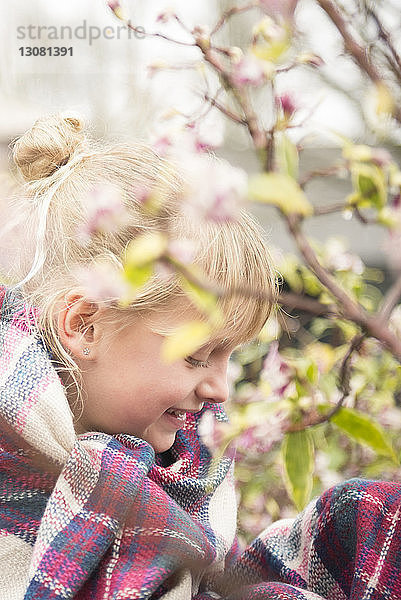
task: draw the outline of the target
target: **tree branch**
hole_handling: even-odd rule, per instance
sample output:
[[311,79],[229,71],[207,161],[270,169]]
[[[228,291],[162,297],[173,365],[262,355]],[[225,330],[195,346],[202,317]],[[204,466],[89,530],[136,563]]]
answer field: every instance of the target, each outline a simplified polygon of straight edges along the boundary
[[313,217],[314,216],[319,216],[331,214],[336,212],[340,212],[344,210],[349,207],[342,202],[343,203],[338,203],[326,206],[324,206],[314,207]]
[[351,321],[360,326],[365,333],[375,338],[386,346],[401,363],[401,340],[391,331],[378,314],[367,314],[363,307],[350,298],[346,291],[338,285],[331,275],[319,262],[315,254],[308,241],[300,230],[299,223],[299,217],[295,215],[285,215],[288,227],[306,263],[334,297],[338,302],[338,311],[344,318]]
[[246,119],[237,114],[236,114],[221,104],[214,98],[208,94],[204,94],[204,99],[221,112],[228,118],[237,123],[241,125],[247,126],[247,122]]
[[342,390],[342,394],[338,401],[328,413],[322,415],[317,411],[312,412],[301,422],[292,424],[287,430],[287,432],[292,432],[301,431],[309,427],[318,425],[330,420],[341,408],[346,398],[350,392],[350,379],[351,359],[354,353],[355,352],[360,350],[362,343],[365,338],[365,334],[357,334],[353,339],[344,358],[340,367],[340,387]]
[[392,311],[396,305],[399,301],[401,296],[401,275],[399,275],[384,297],[378,312],[378,317],[385,323],[387,322],[390,316]]
[[219,59],[209,41],[198,35],[195,39],[195,44],[199,47],[203,54],[204,58],[214,69],[218,75],[224,88],[230,90],[244,114],[244,120],[257,150],[265,149],[267,146],[267,135],[263,128],[260,126],[258,118],[251,104],[248,94],[246,90],[237,88],[232,82],[230,73],[227,70],[224,65]]
[[[345,49],[354,59],[360,68],[369,78],[375,84],[384,84],[387,88],[387,83],[383,77],[379,69],[373,64],[368,55],[365,48],[360,45],[350,33],[348,24],[344,18],[343,14],[333,0],[317,0],[318,3],[328,16],[337,28],[343,39],[344,43]],[[401,123],[401,109],[395,106],[393,113],[394,118]]]
[[341,318],[336,306],[333,304],[328,305],[320,302],[319,301],[309,297],[290,292],[283,293],[280,293],[278,299],[278,303],[290,310],[296,309],[302,311],[312,314],[315,316],[321,316]]
[[327,177],[335,175],[344,167],[335,165],[327,168],[317,169],[313,170],[307,173],[302,177],[300,181],[300,185],[302,189],[313,179],[319,177]]
[[144,32],[143,28],[134,26],[130,21],[124,21],[128,28],[144,37],[154,37],[162,39],[178,45],[190,47],[196,47],[195,42],[186,42],[179,40],[177,40],[159,32]]
[[254,8],[260,8],[260,4],[257,0],[241,7],[233,7],[224,12],[219,19],[210,34],[212,36],[220,30],[224,25],[227,21],[229,19],[233,16],[250,10]]
[[387,47],[390,51],[393,59],[398,68],[398,79],[401,75],[401,58],[396,50],[390,33],[386,30],[378,17],[376,13],[371,6],[366,6],[366,10],[368,15],[372,17],[377,27],[379,34],[380,39],[384,41]]
[[365,316],[363,308],[352,300],[342,287],[339,286],[332,276],[320,263],[317,258],[315,253],[300,228],[300,220],[298,216],[292,214],[288,215],[284,215],[290,232],[296,243],[306,263],[312,270],[318,278],[339,302],[341,313],[347,318],[358,322],[365,321]]

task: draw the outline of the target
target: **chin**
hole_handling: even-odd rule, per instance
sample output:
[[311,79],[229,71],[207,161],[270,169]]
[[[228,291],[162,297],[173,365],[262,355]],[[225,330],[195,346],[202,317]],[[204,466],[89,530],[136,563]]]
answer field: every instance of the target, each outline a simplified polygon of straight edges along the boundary
[[175,434],[174,436],[168,439],[158,440],[150,440],[152,439],[147,440],[151,445],[153,448],[156,454],[162,453],[170,449],[174,443],[175,439]]

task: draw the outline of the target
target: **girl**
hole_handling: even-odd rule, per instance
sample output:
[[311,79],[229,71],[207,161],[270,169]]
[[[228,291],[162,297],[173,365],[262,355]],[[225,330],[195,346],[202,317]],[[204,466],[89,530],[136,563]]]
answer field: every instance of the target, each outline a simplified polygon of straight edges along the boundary
[[[399,487],[350,482],[314,502],[294,523],[282,523],[264,532],[241,556],[235,539],[236,513],[231,456],[213,460],[197,428],[204,411],[212,411],[218,421],[226,419],[222,406],[227,397],[227,366],[232,349],[256,336],[269,315],[274,279],[262,231],[244,210],[235,221],[219,224],[195,222],[183,209],[184,186],[174,167],[143,144],[103,146],[86,140],[79,118],[57,115],[40,120],[14,145],[14,160],[26,182],[13,202],[20,219],[19,234],[23,241],[7,277],[18,285],[0,288],[0,414],[2,422],[0,466],[0,597],[9,599],[34,598],[120,599],[149,598],[210,600],[214,598],[316,598],[399,598],[401,582],[393,561],[400,553],[391,547],[398,524],[395,517]],[[167,365],[160,357],[164,337],[181,323],[204,318],[182,290],[177,276],[156,272],[129,304],[122,307],[111,292],[106,301],[97,301],[78,280],[77,267],[107,266],[119,270],[129,243],[145,231],[166,232],[171,240],[187,238],[198,241],[194,262],[227,293],[218,300],[225,319],[204,344],[189,356]],[[98,185],[117,192],[124,202],[124,221],[118,228],[94,230],[85,242],[77,233],[91,228],[84,202]],[[355,526],[360,511],[369,505],[368,519],[378,515],[379,495],[386,522],[374,521],[377,532],[385,532],[385,540],[371,535],[367,544],[359,543],[369,529]],[[145,211],[139,195],[145,187],[159,199],[158,211]],[[229,292],[244,284],[262,293],[240,300]]]

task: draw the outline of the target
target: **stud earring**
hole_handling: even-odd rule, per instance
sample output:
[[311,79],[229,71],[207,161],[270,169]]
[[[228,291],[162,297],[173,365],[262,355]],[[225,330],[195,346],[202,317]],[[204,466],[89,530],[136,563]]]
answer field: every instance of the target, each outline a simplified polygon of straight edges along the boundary
[[88,355],[90,353],[90,349],[87,347],[86,346],[83,350],[83,354],[86,355]]

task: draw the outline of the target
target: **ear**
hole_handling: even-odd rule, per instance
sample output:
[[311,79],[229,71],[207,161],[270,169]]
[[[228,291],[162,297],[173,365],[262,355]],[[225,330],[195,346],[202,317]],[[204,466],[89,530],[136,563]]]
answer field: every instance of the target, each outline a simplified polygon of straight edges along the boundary
[[[93,360],[94,356],[93,350],[101,334],[101,325],[97,318],[102,310],[97,304],[86,299],[84,295],[78,291],[71,291],[65,296],[64,301],[60,305],[57,318],[57,322],[59,338],[63,346],[70,351],[74,357],[85,360]],[[93,351],[86,355],[83,353],[84,348],[88,348]]]

